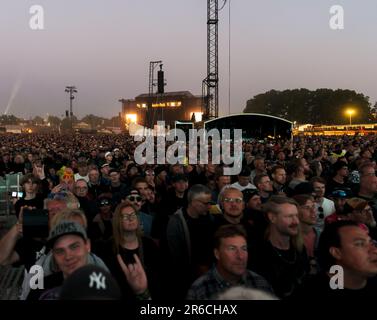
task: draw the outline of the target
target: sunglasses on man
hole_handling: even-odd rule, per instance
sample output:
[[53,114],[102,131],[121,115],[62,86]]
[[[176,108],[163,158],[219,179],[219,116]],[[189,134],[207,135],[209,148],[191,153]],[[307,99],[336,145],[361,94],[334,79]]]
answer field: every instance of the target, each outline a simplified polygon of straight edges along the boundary
[[131,195],[127,196],[127,199],[132,202],[140,202],[142,201],[142,197],[138,195]]

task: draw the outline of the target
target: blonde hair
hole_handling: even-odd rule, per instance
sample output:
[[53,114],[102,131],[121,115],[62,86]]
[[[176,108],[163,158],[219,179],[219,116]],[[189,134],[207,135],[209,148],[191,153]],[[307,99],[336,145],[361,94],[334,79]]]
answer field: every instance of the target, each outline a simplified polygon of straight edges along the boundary
[[52,218],[51,223],[51,229],[52,229],[61,222],[64,221],[71,221],[75,219],[73,218],[78,218],[82,219],[83,225],[83,226],[86,230],[88,225],[86,216],[85,215],[81,210],[77,209],[64,209],[64,210],[58,213]]
[[51,192],[51,199],[50,197],[45,199],[44,202],[44,208],[47,209],[48,202],[55,201],[65,202],[67,208],[70,209],[79,209],[80,207],[80,203],[79,201],[73,193],[69,191],[61,191],[53,195]]
[[[281,204],[289,204],[294,205],[298,210],[298,203],[294,199],[283,196],[275,195],[270,197],[270,198],[266,203],[262,205],[262,209],[267,217],[267,213],[272,213],[276,215],[281,213]],[[304,251],[304,242],[300,226],[298,223],[298,231],[297,235],[291,237],[291,243],[294,247],[294,248],[300,252]],[[266,230],[265,235],[265,239],[269,238],[271,223],[269,221],[269,225]]]

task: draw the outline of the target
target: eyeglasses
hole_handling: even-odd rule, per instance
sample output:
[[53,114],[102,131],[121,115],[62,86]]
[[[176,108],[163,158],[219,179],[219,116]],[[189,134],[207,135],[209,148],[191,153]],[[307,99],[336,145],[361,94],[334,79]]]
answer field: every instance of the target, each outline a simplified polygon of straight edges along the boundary
[[107,200],[102,201],[100,202],[100,206],[106,206],[110,205],[110,202]]
[[372,213],[373,212],[372,208],[367,208],[369,209],[364,209],[360,211],[363,213]]
[[127,214],[123,214],[122,216],[122,220],[125,221],[131,221],[137,218],[137,214],[134,212],[135,213]]
[[212,201],[206,202],[202,201],[198,199],[195,199],[204,205],[207,206],[212,205]]
[[243,200],[240,196],[239,198],[224,198],[224,200],[223,201],[227,203],[231,203],[235,202],[235,203],[239,204],[243,202]]
[[127,199],[132,202],[140,202],[142,201],[142,197],[138,195],[134,196],[135,195],[131,195],[127,196]]

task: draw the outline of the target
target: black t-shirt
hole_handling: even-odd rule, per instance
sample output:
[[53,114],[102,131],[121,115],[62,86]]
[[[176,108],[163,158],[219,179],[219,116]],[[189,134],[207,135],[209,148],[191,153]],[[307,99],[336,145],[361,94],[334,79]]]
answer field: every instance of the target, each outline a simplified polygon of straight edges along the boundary
[[40,257],[43,253],[47,253],[47,249],[45,247],[45,242],[31,238],[26,238],[24,237],[17,241],[14,251],[19,255],[20,259],[15,265],[25,265],[25,267],[28,271],[35,263]]
[[326,184],[326,196],[331,195],[334,190],[339,190],[350,189],[351,191],[351,184],[347,182],[346,182],[342,184],[338,182],[331,178],[328,181]]
[[377,290],[377,286],[376,277],[368,279],[366,286],[364,288],[355,290],[356,289],[332,289],[330,286],[330,277],[325,273],[321,272],[315,276],[305,281],[296,293],[292,298],[297,299],[305,299],[312,298],[316,300],[321,300],[319,299],[328,300],[343,300],[351,299],[354,301],[359,300],[363,300],[366,298],[375,298]]
[[196,219],[192,218],[188,215],[186,210],[183,210],[183,213],[186,220],[189,231],[191,243],[191,258],[192,264],[194,268],[200,266],[210,266],[212,261],[213,241],[214,227],[213,217],[209,214],[202,216]]
[[28,200],[21,198],[15,203],[15,209],[16,215],[18,218],[21,208],[21,207],[26,206],[34,207],[37,209],[43,209],[44,205],[44,197],[40,195],[37,195],[35,198]]
[[[44,277],[44,288],[42,289],[38,289],[30,290],[30,292],[28,296],[27,295],[27,300],[33,301],[38,300],[40,299],[42,295],[44,295],[43,300],[56,300],[59,298],[60,294],[60,288],[63,284],[64,280],[63,274],[62,272],[58,272],[50,275],[46,277]],[[54,289],[56,290],[51,290]]]
[[[137,249],[131,250],[123,248],[119,248],[119,252],[123,260],[127,264],[134,263],[134,259],[133,255],[137,254],[144,266],[148,281],[148,288],[154,300],[159,298],[160,294],[164,291],[163,280],[161,276],[161,259],[159,249],[153,240],[150,238],[142,236],[142,250]],[[129,301],[135,300],[135,296],[129,285],[123,272],[120,267],[113,249],[113,242],[109,241],[105,250],[101,253],[98,254],[103,260],[118,283],[122,293],[122,299]]]
[[291,245],[289,250],[281,250],[272,246],[271,241],[266,241],[253,250],[256,251],[251,253],[249,259],[252,271],[256,272],[265,278],[271,285],[276,295],[281,298],[287,298],[300,286],[309,270],[309,264],[305,249],[300,252]]

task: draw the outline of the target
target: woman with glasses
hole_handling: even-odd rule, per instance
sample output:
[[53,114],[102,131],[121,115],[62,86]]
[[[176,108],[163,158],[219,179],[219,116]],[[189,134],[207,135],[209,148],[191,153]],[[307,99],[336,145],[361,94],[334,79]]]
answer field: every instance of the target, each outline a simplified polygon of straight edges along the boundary
[[137,189],[130,189],[126,194],[122,201],[123,202],[127,204],[134,205],[137,209],[139,213],[139,217],[141,230],[142,230],[144,235],[149,236],[151,235],[152,224],[153,222],[153,217],[141,211],[141,207],[143,206],[144,202],[144,201],[140,193]]
[[152,297],[158,299],[162,287],[159,282],[160,278],[160,260],[159,249],[153,240],[143,234],[140,225],[140,215],[137,207],[129,202],[122,202],[116,209],[114,214],[112,223],[113,227],[113,237],[109,244],[108,250],[106,250],[106,256],[103,257],[111,272],[120,286],[123,298],[129,300],[135,298],[134,294],[127,281],[117,259],[118,253],[126,265],[135,264],[134,254],[137,255],[146,273],[148,281],[148,286]]

